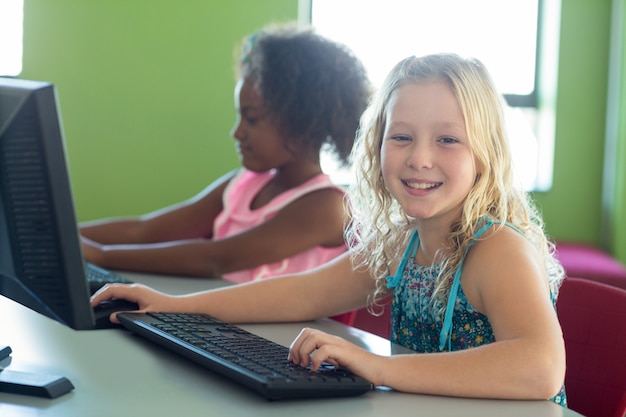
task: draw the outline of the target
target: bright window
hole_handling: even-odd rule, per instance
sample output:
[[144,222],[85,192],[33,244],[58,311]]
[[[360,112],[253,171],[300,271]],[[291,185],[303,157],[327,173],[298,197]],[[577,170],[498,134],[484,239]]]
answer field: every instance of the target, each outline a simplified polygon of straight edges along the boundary
[[[379,85],[393,65],[407,56],[443,52],[455,52],[463,56],[471,56],[480,59],[490,71],[498,88],[510,105],[507,112],[511,142],[518,181],[527,190],[547,189],[551,186],[553,138],[550,131],[544,138],[538,138],[545,129],[538,125],[541,118],[538,110],[537,74],[544,74],[537,70],[537,51],[541,5],[555,1],[549,0],[341,0],[300,0],[299,6],[300,22],[312,24],[321,34],[348,45],[364,63],[375,86]],[[350,181],[351,174],[346,172],[338,173],[328,158],[323,159],[326,169],[340,182]]]
[[23,8],[23,0],[0,0],[0,76],[16,76],[20,74],[22,70],[22,42]]

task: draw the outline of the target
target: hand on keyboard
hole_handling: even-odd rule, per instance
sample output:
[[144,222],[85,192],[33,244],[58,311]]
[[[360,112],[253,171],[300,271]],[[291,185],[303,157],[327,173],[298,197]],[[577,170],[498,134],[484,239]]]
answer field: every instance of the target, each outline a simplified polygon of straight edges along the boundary
[[321,364],[316,371],[292,363],[287,360],[288,348],[231,324],[225,323],[210,316],[198,314],[160,313],[123,313],[118,317],[126,328],[175,352],[190,359],[212,371],[222,374],[256,391],[268,399],[331,397],[359,395],[372,389],[372,384],[368,381],[358,377],[343,369],[338,369],[331,365]]
[[[310,366],[313,371],[318,370],[324,363],[328,363],[339,368],[347,370],[365,379],[372,381],[377,372],[374,364],[378,362],[374,359],[379,357],[355,345],[340,337],[328,334],[319,330],[308,328],[304,328],[292,343],[289,352],[289,360],[298,365],[305,367]],[[362,365],[367,363],[367,367]]]

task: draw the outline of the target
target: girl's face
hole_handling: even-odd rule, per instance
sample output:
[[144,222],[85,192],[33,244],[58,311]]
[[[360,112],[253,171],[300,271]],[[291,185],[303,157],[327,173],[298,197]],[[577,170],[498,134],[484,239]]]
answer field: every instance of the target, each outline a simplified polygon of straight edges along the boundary
[[293,155],[285,148],[284,139],[276,125],[272,121],[262,99],[250,81],[239,79],[235,89],[235,106],[237,110],[237,118],[231,134],[236,141],[236,145],[242,165],[248,169],[257,172],[264,172],[284,165],[293,159]]
[[390,99],[381,151],[381,165],[383,178],[389,191],[409,216],[419,219],[442,219],[451,224],[460,214],[461,207],[476,178],[475,160],[470,149],[463,116],[459,105],[450,87],[442,81],[403,85],[393,93]]

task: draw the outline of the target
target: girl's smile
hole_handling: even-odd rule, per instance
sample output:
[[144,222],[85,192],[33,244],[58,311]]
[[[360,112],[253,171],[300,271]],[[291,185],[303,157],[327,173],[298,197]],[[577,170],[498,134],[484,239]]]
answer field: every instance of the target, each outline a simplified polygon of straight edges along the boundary
[[425,193],[433,190],[441,186],[442,184],[441,182],[437,182],[421,180],[402,180],[402,183],[408,188],[416,192],[421,191]]

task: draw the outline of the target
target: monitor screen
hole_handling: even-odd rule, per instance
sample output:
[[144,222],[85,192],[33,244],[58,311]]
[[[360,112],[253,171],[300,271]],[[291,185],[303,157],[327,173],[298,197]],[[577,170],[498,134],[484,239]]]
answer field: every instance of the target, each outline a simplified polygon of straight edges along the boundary
[[55,88],[51,83],[7,78],[0,78],[0,294],[16,301],[27,307],[75,329],[90,329],[94,327],[93,311],[89,303],[89,291],[74,208]]

